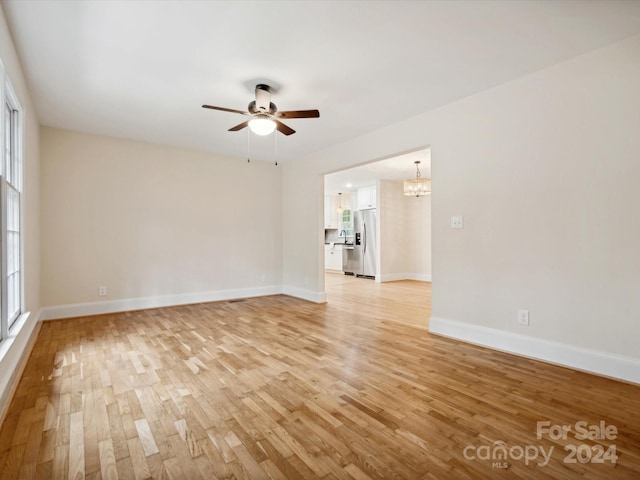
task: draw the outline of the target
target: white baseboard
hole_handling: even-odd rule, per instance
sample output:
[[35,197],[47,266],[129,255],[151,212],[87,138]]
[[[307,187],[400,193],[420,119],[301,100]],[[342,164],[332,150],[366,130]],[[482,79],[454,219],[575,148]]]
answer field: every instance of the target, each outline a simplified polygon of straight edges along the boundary
[[429,324],[429,332],[436,334],[510,353],[551,363],[630,382],[640,384],[640,358],[626,357],[582,348],[566,344],[541,339],[487,327],[436,317],[431,317]]
[[409,273],[388,273],[386,274],[382,274],[376,277],[376,281],[383,282],[387,282],[403,280],[413,280],[418,281],[431,282],[431,274]]
[[144,297],[87,303],[52,306],[44,307],[41,312],[41,319],[46,320],[103,314],[179,305],[213,302],[235,299],[281,294],[282,290],[280,286],[268,286],[253,288],[190,293],[151,297]]
[[432,278],[431,274],[427,274],[411,273],[413,274],[408,274],[410,275],[408,279],[411,280],[421,281],[426,282],[431,282]]
[[326,292],[317,292],[309,290],[301,289],[296,287],[288,286],[284,286],[282,292],[283,294],[294,297],[306,300],[315,303],[326,303],[327,299]]

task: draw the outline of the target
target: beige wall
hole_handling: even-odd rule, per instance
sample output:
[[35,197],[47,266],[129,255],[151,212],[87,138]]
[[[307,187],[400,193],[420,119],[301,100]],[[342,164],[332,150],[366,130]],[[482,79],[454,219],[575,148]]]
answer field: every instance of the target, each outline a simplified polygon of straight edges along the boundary
[[[281,170],[272,164],[219,157],[210,154],[43,127],[41,131],[42,153],[42,250],[43,302],[46,307],[104,301],[186,295],[202,292],[244,291],[247,295],[260,288],[281,285],[282,245]],[[108,296],[98,296],[98,286],[107,286]]]
[[40,220],[39,184],[40,178],[39,167],[39,124],[33,103],[6,22],[3,10],[0,7],[0,59],[5,74],[8,78],[22,107],[23,131],[23,148],[22,245],[24,249],[24,299],[26,311],[31,313],[18,332],[15,328],[10,334],[10,338],[0,344],[0,420],[10,399],[10,394],[20,372],[21,364],[27,357],[22,355],[28,350],[29,340],[37,322],[40,309],[40,234],[39,230]]
[[283,216],[286,220],[283,224],[283,292],[317,302],[327,301],[324,290],[324,177],[316,170],[312,170],[304,161],[288,163],[283,167],[282,206]]
[[420,198],[404,196],[402,181],[380,180],[378,184],[378,199],[379,203],[378,214],[380,259],[378,277],[380,281],[392,281],[404,279],[411,279],[425,281],[431,281],[431,230],[430,195]]
[[431,281],[432,277],[431,252],[431,194],[420,198],[403,196],[405,212],[406,232],[407,272],[411,278],[424,281]]
[[[640,219],[637,213],[640,197],[637,181],[640,176],[640,88],[640,37],[634,37],[383,129],[308,156],[295,165],[285,166],[284,187],[285,197],[294,191],[299,197],[295,206],[285,202],[284,217],[294,219],[284,225],[284,276],[293,288],[304,278],[317,278],[313,287],[323,288],[315,258],[320,250],[314,242],[318,234],[312,221],[291,215],[301,204],[313,211],[323,200],[315,187],[323,174],[430,145],[432,154],[433,317],[547,342],[609,355],[640,359],[637,341],[640,336],[640,324],[636,320],[640,305]],[[529,309],[531,325],[523,328],[516,323],[517,309]],[[451,215],[464,215],[465,227],[461,230],[450,229]],[[295,231],[299,241],[286,243]],[[311,260],[296,263],[297,257]]]
[[399,187],[397,182],[381,180],[377,184],[377,217],[379,259],[376,276],[378,281],[397,280],[396,276],[403,276],[407,269],[407,262],[405,220],[405,211],[401,183]]

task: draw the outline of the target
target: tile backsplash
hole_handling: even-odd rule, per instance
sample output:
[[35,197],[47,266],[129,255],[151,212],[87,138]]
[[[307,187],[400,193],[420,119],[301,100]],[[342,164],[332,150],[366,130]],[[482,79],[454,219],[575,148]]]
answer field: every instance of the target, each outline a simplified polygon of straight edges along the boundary
[[[340,232],[340,230],[336,229],[325,229],[325,243],[343,243],[345,242],[345,238],[339,236]],[[351,241],[353,237],[352,236],[348,237],[347,238],[347,242]]]

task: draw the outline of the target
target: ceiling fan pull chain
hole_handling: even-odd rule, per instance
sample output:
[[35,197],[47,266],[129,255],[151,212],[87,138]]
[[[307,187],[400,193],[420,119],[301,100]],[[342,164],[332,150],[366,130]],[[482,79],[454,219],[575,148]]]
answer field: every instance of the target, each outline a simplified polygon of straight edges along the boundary
[[278,166],[277,155],[278,154],[277,147],[277,136],[278,138],[277,132],[274,132],[274,152],[275,162],[275,166]]
[[247,163],[250,163],[250,131],[248,128],[247,133]]

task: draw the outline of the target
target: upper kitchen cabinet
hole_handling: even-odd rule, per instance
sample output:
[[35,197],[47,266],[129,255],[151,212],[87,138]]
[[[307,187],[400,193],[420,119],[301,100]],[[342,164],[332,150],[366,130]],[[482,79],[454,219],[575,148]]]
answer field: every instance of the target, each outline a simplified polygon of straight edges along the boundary
[[376,186],[363,187],[358,189],[357,194],[357,202],[358,210],[364,210],[369,209],[376,208]]
[[341,195],[325,195],[324,202],[324,229],[343,229],[347,228],[343,224],[344,211],[351,211],[351,197],[349,193],[345,193]]
[[337,229],[339,226],[339,214],[338,210],[339,204],[339,200],[337,195],[326,195],[324,200],[324,229]]

